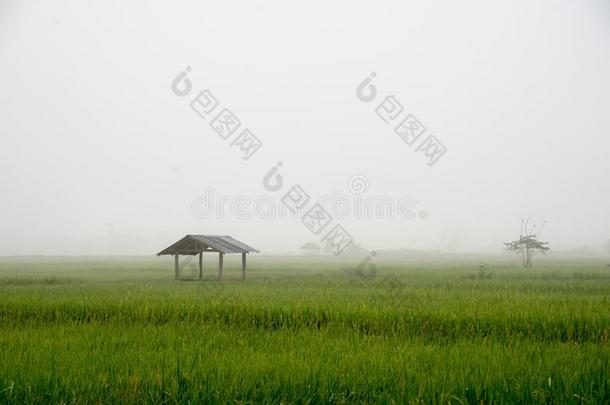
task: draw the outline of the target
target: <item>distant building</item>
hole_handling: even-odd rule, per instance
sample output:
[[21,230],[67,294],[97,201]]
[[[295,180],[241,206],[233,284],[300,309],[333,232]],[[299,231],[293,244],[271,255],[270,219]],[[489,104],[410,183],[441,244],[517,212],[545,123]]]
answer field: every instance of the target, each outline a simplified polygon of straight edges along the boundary
[[304,255],[319,255],[321,251],[321,247],[315,243],[311,242],[309,242],[300,247],[299,249],[302,250]]

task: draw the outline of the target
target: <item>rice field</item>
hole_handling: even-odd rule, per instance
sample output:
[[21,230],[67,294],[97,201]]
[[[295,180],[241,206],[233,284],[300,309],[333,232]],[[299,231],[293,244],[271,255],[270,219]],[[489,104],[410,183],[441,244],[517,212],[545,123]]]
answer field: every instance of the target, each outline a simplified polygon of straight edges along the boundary
[[[610,269],[605,258],[537,258],[534,269],[520,269],[518,258],[511,256],[459,256],[375,257],[376,273],[362,273],[354,268],[360,258],[250,256],[247,281],[239,282],[239,256],[225,258],[225,282],[215,282],[216,260],[206,257],[205,281],[173,281],[173,260],[166,258],[123,257],[119,258],[0,258],[0,403],[80,403],[84,402],[221,403],[515,403],[610,403]],[[194,265],[182,268],[184,278],[196,275]]]

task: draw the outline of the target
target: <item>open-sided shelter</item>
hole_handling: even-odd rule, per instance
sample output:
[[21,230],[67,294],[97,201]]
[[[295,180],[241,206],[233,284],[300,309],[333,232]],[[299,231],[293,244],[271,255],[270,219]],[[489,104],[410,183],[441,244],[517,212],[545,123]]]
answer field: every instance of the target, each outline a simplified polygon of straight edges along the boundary
[[179,255],[190,255],[192,256],[199,255],[199,279],[203,280],[203,253],[210,252],[215,252],[219,254],[218,280],[221,280],[223,271],[223,260],[225,254],[242,254],[242,281],[246,277],[246,254],[254,252],[260,252],[254,248],[227,235],[222,236],[216,235],[186,235],[186,236],[157,254],[157,256],[168,255],[173,255],[175,258],[175,278],[179,279]]

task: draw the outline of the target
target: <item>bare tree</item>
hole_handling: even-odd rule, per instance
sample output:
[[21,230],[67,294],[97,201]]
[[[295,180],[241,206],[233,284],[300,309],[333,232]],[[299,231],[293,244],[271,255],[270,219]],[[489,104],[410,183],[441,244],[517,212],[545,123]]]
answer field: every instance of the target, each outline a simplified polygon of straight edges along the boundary
[[[539,241],[535,232],[536,225],[535,224],[528,230],[528,225],[529,219],[521,221],[520,239],[510,242],[505,242],[506,250],[513,251],[518,254],[522,254],[523,264],[525,268],[532,268],[532,258],[535,252],[540,252],[545,255],[547,250],[551,250],[548,246],[548,242]],[[537,234],[541,232],[545,222],[543,222]]]

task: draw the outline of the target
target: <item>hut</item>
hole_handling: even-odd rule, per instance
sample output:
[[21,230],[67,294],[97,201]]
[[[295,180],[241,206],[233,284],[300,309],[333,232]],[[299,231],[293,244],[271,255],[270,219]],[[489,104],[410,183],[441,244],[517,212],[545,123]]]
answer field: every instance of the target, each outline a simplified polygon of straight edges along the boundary
[[224,254],[242,254],[242,281],[246,276],[246,254],[254,252],[258,253],[258,250],[229,236],[207,235],[186,235],[186,236],[157,254],[157,256],[170,255],[174,256],[175,260],[175,278],[179,279],[179,255],[190,255],[192,256],[199,255],[199,280],[203,280],[203,253],[212,252],[218,253],[219,257],[218,275],[218,279],[222,280]]
[[304,255],[319,255],[321,250],[321,247],[315,243],[311,242],[308,242],[298,249],[302,250]]

